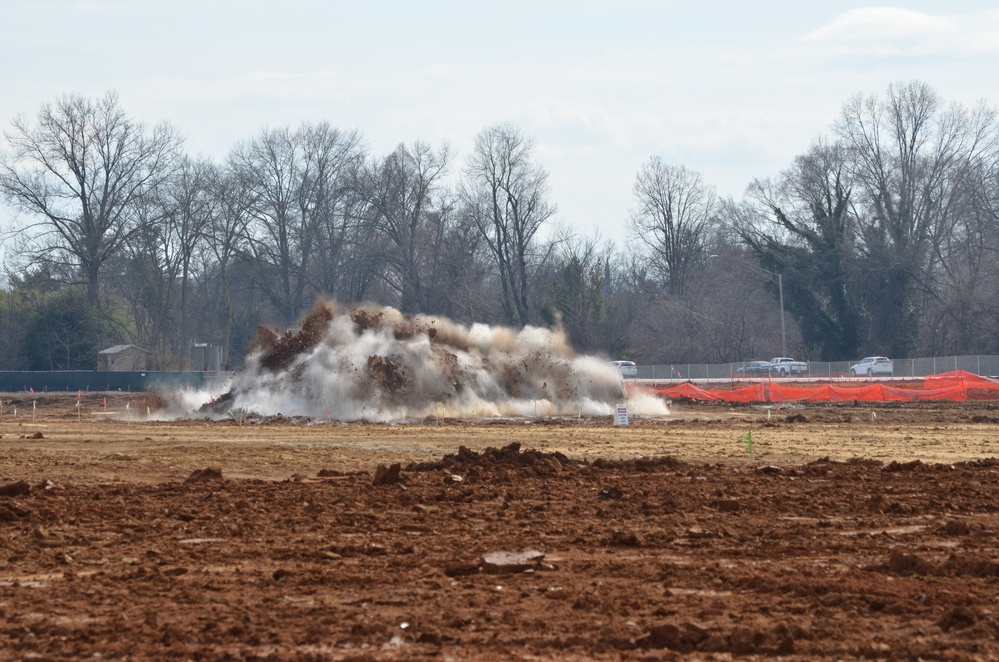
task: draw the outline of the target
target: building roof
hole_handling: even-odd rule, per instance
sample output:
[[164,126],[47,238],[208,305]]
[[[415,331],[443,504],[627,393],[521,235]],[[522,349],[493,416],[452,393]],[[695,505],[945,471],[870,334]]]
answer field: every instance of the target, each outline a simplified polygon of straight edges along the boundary
[[98,352],[98,354],[106,354],[108,355],[121,353],[125,351],[131,349],[135,349],[149,354],[148,350],[143,349],[134,345],[116,345],[105,349]]

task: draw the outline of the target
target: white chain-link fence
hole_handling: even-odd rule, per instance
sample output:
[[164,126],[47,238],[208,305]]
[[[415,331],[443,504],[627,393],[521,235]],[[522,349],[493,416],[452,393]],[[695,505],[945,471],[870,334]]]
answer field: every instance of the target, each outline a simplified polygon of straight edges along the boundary
[[[999,355],[975,355],[969,356],[936,357],[911,359],[894,359],[893,364],[893,378],[911,378],[959,370],[967,371],[978,375],[995,377],[999,376]],[[746,362],[703,364],[637,365],[637,379],[661,381],[672,381],[745,378],[735,372]],[[824,362],[807,362],[807,372],[795,373],[794,378],[803,377],[821,379],[851,378],[850,370],[858,361]]]

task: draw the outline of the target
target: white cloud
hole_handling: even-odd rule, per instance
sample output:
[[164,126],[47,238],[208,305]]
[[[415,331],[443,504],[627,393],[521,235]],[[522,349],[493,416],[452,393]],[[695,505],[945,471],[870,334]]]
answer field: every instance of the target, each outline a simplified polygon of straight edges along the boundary
[[886,7],[873,7],[852,10],[840,15],[830,23],[804,36],[802,40],[823,40],[827,41],[844,39],[855,40],[908,38],[945,35],[956,32],[958,28],[955,22],[948,18],[900,8]]
[[952,55],[962,53],[999,51],[999,39],[995,38],[999,30],[999,11],[993,10],[963,14],[931,14],[898,7],[866,7],[845,12],[827,24],[802,36],[798,41],[832,48],[841,53],[888,55],[922,55],[935,54]]

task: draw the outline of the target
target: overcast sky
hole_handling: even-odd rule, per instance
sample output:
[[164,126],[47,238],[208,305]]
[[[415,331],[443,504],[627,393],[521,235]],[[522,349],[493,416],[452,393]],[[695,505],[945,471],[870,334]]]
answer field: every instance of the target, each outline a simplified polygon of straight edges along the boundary
[[892,81],[925,81],[947,101],[999,104],[999,4],[960,0],[901,2],[889,7],[849,1],[745,0],[510,0],[486,5],[468,0],[407,1],[207,0],[104,2],[0,0],[1,124],[6,131],[17,114],[34,117],[42,103],[72,92],[96,97],[115,89],[126,112],[148,124],[167,119],[187,137],[188,152],[221,160],[237,141],[255,136],[261,129],[322,120],[363,133],[373,154],[385,154],[401,142],[451,143],[459,170],[478,131],[497,122],[512,122],[537,142],[537,156],[548,170],[559,219],[587,237],[596,232],[621,244],[636,172],[652,154],[697,171],[723,195],[739,197],[752,178],[774,176],[830,127],[844,102],[857,93],[882,93]]

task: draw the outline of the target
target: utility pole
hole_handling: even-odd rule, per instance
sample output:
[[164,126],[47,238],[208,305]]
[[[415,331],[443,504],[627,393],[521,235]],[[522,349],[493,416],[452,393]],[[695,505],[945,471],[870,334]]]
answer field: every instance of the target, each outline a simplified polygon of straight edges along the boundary
[[[778,283],[779,293],[781,337],[781,350],[782,356],[787,356],[784,296],[783,289],[782,274],[774,272],[754,264],[732,255],[723,256],[765,273],[772,277],[776,277]],[[708,255],[708,259],[715,259],[722,256],[716,254]]]

